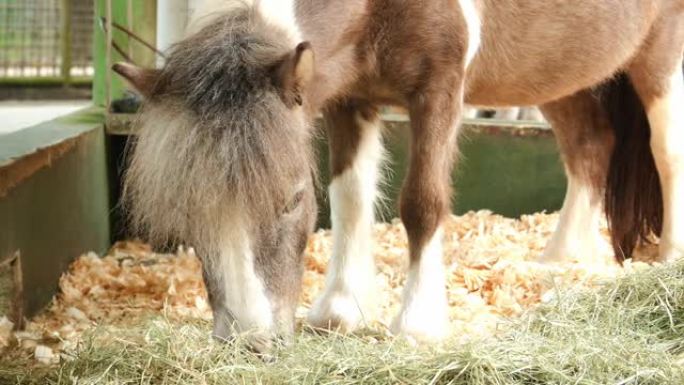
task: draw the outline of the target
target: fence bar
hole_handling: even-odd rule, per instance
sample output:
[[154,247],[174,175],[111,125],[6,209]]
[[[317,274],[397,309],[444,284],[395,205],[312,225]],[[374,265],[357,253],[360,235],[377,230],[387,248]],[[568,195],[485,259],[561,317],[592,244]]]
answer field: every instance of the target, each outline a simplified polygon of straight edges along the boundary
[[113,26],[112,27],[113,17],[112,0],[106,0],[105,4],[106,10],[105,9],[107,27],[105,33],[106,37],[105,58],[105,83],[106,87],[105,94],[105,105],[108,112],[110,108],[112,96],[112,75],[111,70],[112,64],[112,60]]
[[71,83],[72,55],[72,25],[71,21],[72,9],[72,0],[61,0],[60,14],[61,18],[60,30],[61,50],[61,75],[64,80],[64,85],[67,86]]
[[[127,25],[129,31],[135,31],[134,24],[133,4],[132,0],[128,0],[127,3],[127,15],[126,19]],[[134,63],[135,59],[133,53],[133,46],[130,42],[130,36],[129,38],[128,51],[127,53],[129,58],[131,58]]]

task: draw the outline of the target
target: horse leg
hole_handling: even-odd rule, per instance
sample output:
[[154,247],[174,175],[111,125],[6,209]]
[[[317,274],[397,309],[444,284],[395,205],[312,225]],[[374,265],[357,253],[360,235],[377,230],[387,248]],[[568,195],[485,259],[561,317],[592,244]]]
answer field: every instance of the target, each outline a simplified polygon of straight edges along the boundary
[[521,120],[526,121],[543,122],[544,118],[542,114],[538,108],[534,107],[526,107],[521,110],[520,119]]
[[479,117],[479,110],[475,107],[469,106],[465,106],[463,114],[463,118],[470,119],[475,119]]
[[651,129],[651,148],[660,180],[663,198],[663,221],[660,242],[660,260],[671,261],[684,256],[684,77],[682,71],[682,55],[684,43],[684,30],[681,26],[681,13],[665,16],[654,24],[654,29],[640,52],[631,63],[628,73],[637,92],[645,108]]
[[520,107],[511,107],[509,108],[505,108],[497,109],[492,119],[502,120],[517,121],[520,113]]
[[[409,241],[410,266],[404,290],[402,307],[391,328],[395,334],[404,334],[420,340],[440,340],[448,334],[448,307],[446,293],[445,273],[442,258],[442,221],[450,211],[450,173],[456,150],[455,146],[462,106],[461,90],[434,90],[417,96],[412,102],[409,110],[412,130],[411,157],[400,200],[400,213]],[[456,82],[443,82],[450,85]]]
[[588,260],[605,251],[610,251],[609,245],[600,237],[599,228],[600,219],[603,214],[602,206],[604,188],[614,141],[614,135],[607,117],[599,101],[588,91],[583,91],[573,95],[547,104],[540,107],[545,117],[552,125],[564,164],[568,183],[566,195],[556,230],[547,245],[541,260],[545,262],[559,262],[565,260]]
[[363,322],[373,318],[374,302],[375,268],[372,253],[372,237],[374,218],[374,202],[376,198],[379,168],[383,155],[381,136],[381,124],[376,107],[359,102],[350,102],[333,107],[326,112],[331,164],[332,180],[329,190],[333,238],[333,253],[328,266],[325,291],[312,307],[308,319],[313,326],[321,328],[332,328],[347,331],[353,330]]

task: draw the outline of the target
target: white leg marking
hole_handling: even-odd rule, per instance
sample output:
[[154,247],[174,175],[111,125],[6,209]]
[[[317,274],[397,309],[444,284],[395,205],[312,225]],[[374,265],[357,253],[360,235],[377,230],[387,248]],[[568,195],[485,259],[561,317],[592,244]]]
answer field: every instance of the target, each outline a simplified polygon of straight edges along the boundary
[[519,118],[522,120],[531,121],[542,122],[546,121],[542,114],[540,110],[536,107],[524,107],[526,108],[522,108]]
[[466,70],[478,52],[481,42],[481,21],[479,13],[473,0],[458,0],[465,19],[468,33],[468,44],[465,63]]
[[333,253],[328,266],[325,291],[314,304],[309,315],[309,322],[316,327],[337,327],[343,331],[349,331],[374,318],[375,280],[375,268],[372,254],[374,213],[374,203],[376,198],[379,172],[378,168],[383,156],[379,121],[369,122],[357,115],[357,120],[361,126],[361,140],[356,158],[353,164],[339,176],[334,179],[330,186],[331,213],[333,237]]
[[[218,261],[211,261],[211,268],[218,269],[223,281],[225,297],[225,306],[235,318],[235,324],[231,326],[238,332],[248,332],[269,333],[273,331],[274,326],[272,306],[267,296],[262,280],[256,273],[254,266],[254,257],[250,244],[249,235],[241,231],[234,230],[241,229],[240,223],[233,223],[232,232],[223,243]],[[220,327],[230,327],[230,325],[221,324]],[[217,320],[225,323],[226,320]]]
[[497,109],[494,116],[494,119],[503,120],[511,120],[515,121],[519,119],[518,118],[520,114],[520,108],[518,107],[510,107],[512,108],[507,108]]
[[610,245],[600,236],[599,227],[602,210],[601,196],[592,191],[591,186],[568,173],[568,186],[558,225],[541,258],[541,262],[584,261],[594,261],[599,256],[610,254]]
[[464,105],[463,114],[463,118],[468,119],[474,119],[478,117],[478,109],[475,107]]
[[664,261],[671,261],[684,256],[684,107],[684,79],[681,68],[678,66],[670,81],[669,92],[648,107],[648,116],[652,131],[651,145],[662,185],[664,210],[664,216],[663,229],[660,242],[660,258]]
[[447,303],[445,270],[442,257],[443,253],[442,247],[443,229],[439,228],[430,241],[424,248],[419,262],[410,268],[404,291],[402,309],[392,324],[392,330],[395,334],[408,336],[423,341],[434,341],[444,339],[449,333],[448,302]]

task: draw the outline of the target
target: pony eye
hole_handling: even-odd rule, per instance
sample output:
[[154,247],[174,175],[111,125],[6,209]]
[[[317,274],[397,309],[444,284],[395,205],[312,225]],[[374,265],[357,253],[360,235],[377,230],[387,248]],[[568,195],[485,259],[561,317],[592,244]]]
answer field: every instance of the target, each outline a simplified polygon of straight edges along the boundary
[[304,195],[304,191],[300,190],[294,195],[290,201],[285,207],[284,212],[282,213],[287,214],[295,210],[300,204],[302,200]]

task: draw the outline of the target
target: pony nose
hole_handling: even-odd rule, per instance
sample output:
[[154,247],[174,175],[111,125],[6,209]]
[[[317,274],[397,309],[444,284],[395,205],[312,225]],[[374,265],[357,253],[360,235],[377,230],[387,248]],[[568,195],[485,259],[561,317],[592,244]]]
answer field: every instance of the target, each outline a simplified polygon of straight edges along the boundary
[[226,335],[217,334],[215,331],[211,336],[219,343],[231,345],[244,342],[247,348],[266,362],[273,362],[274,359],[271,353],[273,349],[274,345],[287,346],[290,344],[281,338],[271,336],[269,333],[262,332],[249,334],[245,337],[246,341],[240,341],[237,335],[230,333]]
[[254,333],[250,333],[247,337],[247,345],[254,353],[258,355],[263,359],[268,360],[272,359],[271,353],[273,349],[275,338],[272,334],[265,332],[258,332]]
[[215,309],[212,337],[220,343],[233,344],[237,343],[246,345],[251,351],[259,356],[266,361],[270,360],[270,353],[274,346],[284,346],[290,344],[293,340],[292,334],[294,330],[294,322],[280,322],[281,325],[287,325],[278,329],[277,334],[271,330],[251,330],[244,325],[240,325],[231,311],[225,308],[221,309]]
[[231,312],[226,309],[214,309],[214,319],[213,326],[212,337],[219,341],[224,342],[228,342],[232,343],[236,339],[235,330],[235,319]]

